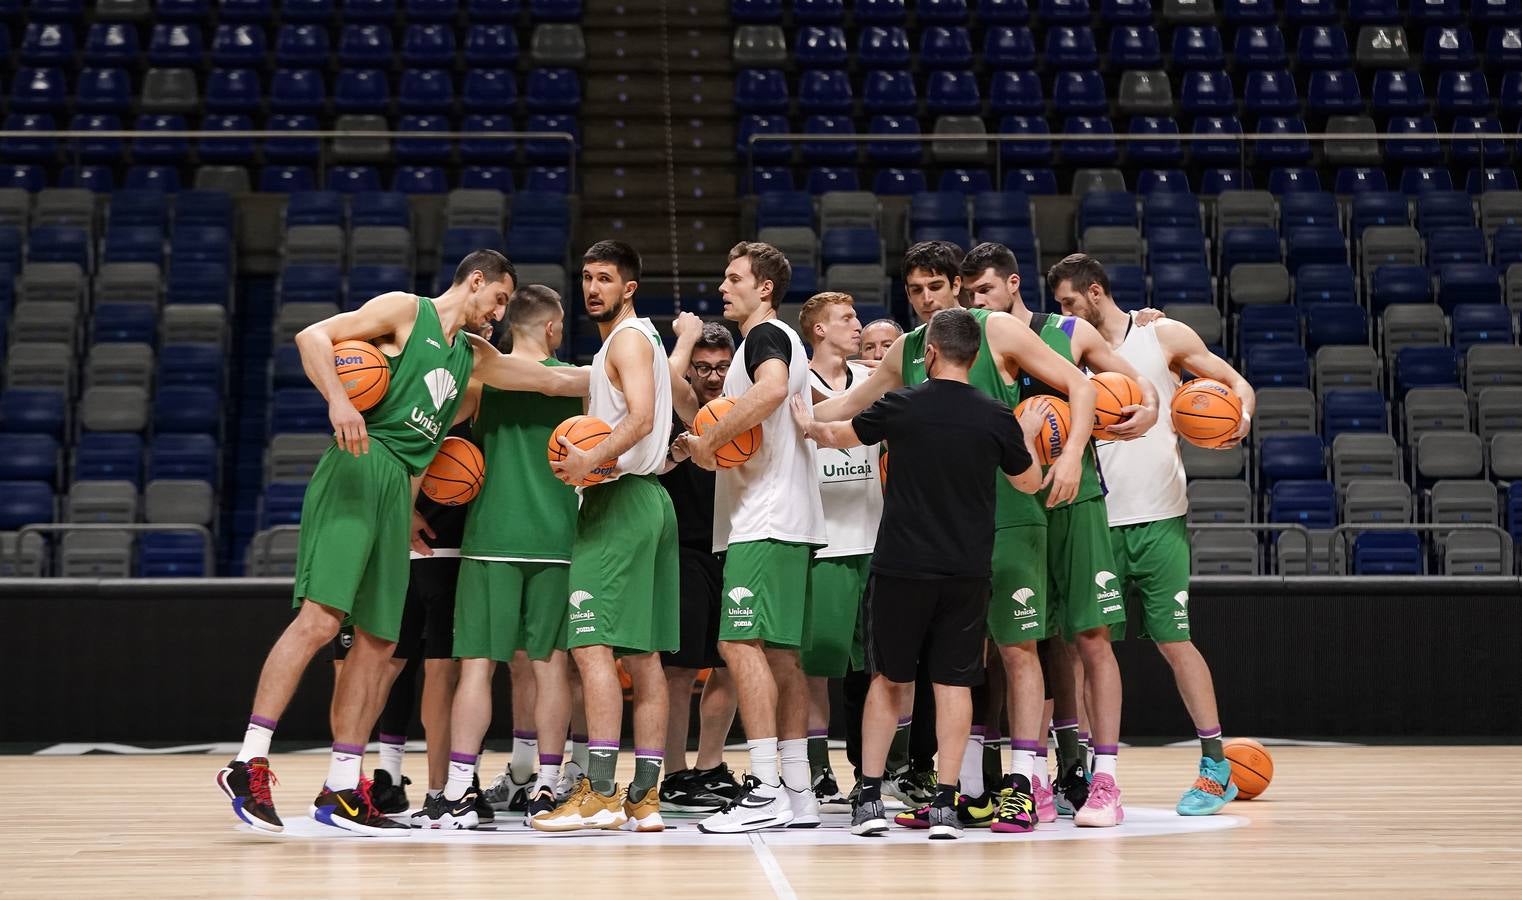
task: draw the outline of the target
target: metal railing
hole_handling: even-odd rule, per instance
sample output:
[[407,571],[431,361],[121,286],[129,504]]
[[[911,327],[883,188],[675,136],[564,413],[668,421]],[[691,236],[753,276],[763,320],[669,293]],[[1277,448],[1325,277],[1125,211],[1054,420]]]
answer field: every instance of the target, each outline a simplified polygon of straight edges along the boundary
[[[1334,553],[1339,546],[1345,560],[1351,551],[1350,535],[1365,532],[1408,532],[1422,534],[1428,533],[1439,534],[1458,531],[1481,532],[1495,535],[1498,539],[1501,552],[1502,575],[1510,575],[1513,570],[1513,550],[1511,538],[1508,532],[1496,525],[1481,523],[1419,523],[1379,522],[1375,523],[1342,523],[1332,529],[1331,540],[1337,543],[1338,547],[1331,548]],[[1422,553],[1422,574],[1427,574],[1427,552]]]
[[22,526],[17,533],[11,562],[12,570],[19,573],[25,557],[24,545],[27,534],[67,533],[72,532],[189,533],[197,535],[201,539],[202,549],[203,571],[205,577],[212,577],[215,572],[214,538],[211,531],[201,524],[148,523],[36,523]]

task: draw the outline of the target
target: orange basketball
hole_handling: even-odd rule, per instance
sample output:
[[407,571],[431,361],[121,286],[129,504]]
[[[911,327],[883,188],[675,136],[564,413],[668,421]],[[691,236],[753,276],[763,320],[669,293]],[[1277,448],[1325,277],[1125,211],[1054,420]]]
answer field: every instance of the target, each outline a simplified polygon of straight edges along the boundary
[[[562,462],[566,454],[558,439],[564,437],[580,449],[589,450],[604,441],[612,431],[611,427],[601,419],[587,415],[580,415],[569,418],[556,427],[549,440],[547,449],[549,462]],[[606,460],[591,472],[581,484],[585,486],[597,484],[611,474],[616,460]]]
[[1223,749],[1225,757],[1231,762],[1231,781],[1238,787],[1238,800],[1250,800],[1262,794],[1271,783],[1274,769],[1273,760],[1265,747],[1255,740],[1247,738],[1235,738],[1225,742]]
[[[729,468],[741,465],[759,450],[762,437],[762,426],[757,424],[715,451],[716,464],[722,468]],[[734,407],[735,401],[728,397],[718,397],[702,407],[694,418],[693,427],[696,433],[700,436]]]
[[390,370],[386,357],[370,343],[358,340],[349,340],[334,344],[334,364],[345,392],[358,411],[364,412],[375,406],[385,394],[389,386]]
[[1241,423],[1242,402],[1232,389],[1214,380],[1201,378],[1184,383],[1174,395],[1171,406],[1172,423],[1176,432],[1196,446],[1213,449],[1229,441]]
[[885,490],[888,473],[888,454],[886,450],[880,454],[878,461],[880,484]]
[[[1038,456],[1038,462],[1045,466],[1051,466],[1060,456],[1068,436],[1071,411],[1067,402],[1059,397],[1043,395],[1039,399],[1045,399],[1051,406],[1041,434],[1036,437],[1035,444]],[[1027,405],[1037,398],[1033,397],[1020,402],[1015,411],[1017,417],[1024,411]]]
[[453,506],[470,502],[480,491],[484,477],[484,458],[481,450],[468,440],[457,436],[448,436],[442,442],[436,455],[425,471],[420,490],[437,503]]
[[1106,430],[1121,421],[1127,416],[1123,411],[1126,406],[1141,405],[1142,393],[1136,382],[1127,375],[1117,372],[1101,372],[1092,376],[1091,380],[1096,390],[1094,437],[1101,440],[1109,440],[1115,437]]

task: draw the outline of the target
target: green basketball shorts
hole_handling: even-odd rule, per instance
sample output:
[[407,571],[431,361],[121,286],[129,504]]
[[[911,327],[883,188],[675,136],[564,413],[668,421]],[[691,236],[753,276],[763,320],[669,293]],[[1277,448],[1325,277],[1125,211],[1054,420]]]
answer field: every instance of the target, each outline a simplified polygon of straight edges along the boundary
[[461,559],[455,609],[453,656],[460,658],[485,658],[509,663],[515,651],[523,648],[531,659],[542,660],[566,646],[566,606],[569,566],[565,564]]
[[677,650],[680,644],[679,550],[676,518],[670,497],[654,476],[629,475],[583,489],[569,575],[567,647],[608,646],[621,655]]
[[811,560],[809,571],[809,595],[808,618],[801,648],[801,663],[806,676],[843,677],[851,666],[861,670],[864,660],[858,630],[859,609],[869,572],[871,554]]
[[1189,609],[1190,545],[1185,517],[1167,519],[1112,528],[1110,533],[1117,574],[1130,593],[1139,597],[1142,611],[1141,635],[1157,642],[1177,642],[1191,639]]
[[1111,546],[1106,507],[1103,498],[1093,498],[1048,511],[1047,543],[1050,596],[1048,607],[1052,622],[1060,626],[1063,636],[1070,640],[1080,633],[1107,626],[1112,626],[1112,636],[1123,636],[1125,616],[1122,588]]
[[725,557],[721,618],[719,632],[719,641],[761,640],[774,647],[800,649],[804,642],[804,625],[808,621],[809,568],[813,549],[809,545],[762,539],[729,545]]
[[989,636],[1001,647],[1047,638],[1049,632],[1048,595],[1047,525],[1010,525],[995,531],[992,567],[992,592],[988,613]]

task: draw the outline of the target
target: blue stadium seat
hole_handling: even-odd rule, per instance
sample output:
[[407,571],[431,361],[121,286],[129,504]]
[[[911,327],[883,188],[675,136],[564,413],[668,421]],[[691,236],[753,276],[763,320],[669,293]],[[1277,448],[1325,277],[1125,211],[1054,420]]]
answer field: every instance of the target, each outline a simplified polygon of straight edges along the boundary
[[101,480],[123,480],[138,484],[142,482],[143,460],[143,438],[135,433],[86,431],[81,433],[74,454],[72,478],[78,481]]
[[1429,387],[1459,387],[1458,355],[1452,348],[1440,346],[1407,346],[1397,350],[1395,370],[1395,382],[1399,395],[1403,396],[1410,388]]
[[805,187],[810,193],[815,195],[837,191],[860,191],[858,174],[854,168],[834,167],[821,167],[809,168],[805,181]]
[[1063,161],[1069,164],[1084,166],[1111,166],[1119,162],[1119,151],[1115,142],[1110,136],[1114,134],[1112,122],[1107,118],[1087,116],[1070,116],[1064,120],[1063,134],[1067,135],[1092,137],[1092,140],[1070,141],[1063,144],[1061,150]]
[[61,438],[67,417],[64,391],[49,389],[10,388],[0,392],[0,432],[48,434],[56,438]]
[[1455,118],[1453,130],[1454,135],[1474,135],[1468,138],[1455,140],[1451,147],[1451,158],[1454,163],[1462,165],[1489,164],[1500,164],[1509,161],[1512,151],[1510,145],[1501,139],[1502,127],[1499,119],[1487,116],[1462,116]]
[[1293,275],[1302,266],[1309,264],[1344,264],[1348,258],[1347,243],[1339,228],[1334,225],[1319,226],[1303,226],[1286,229],[1285,238],[1286,252],[1285,259],[1287,268]]
[[236,21],[251,22],[272,19],[273,13],[271,0],[219,0],[217,10],[219,18],[228,21]]
[[977,194],[973,201],[973,218],[978,229],[988,226],[1020,227],[1029,228],[1032,216],[1029,197],[1022,193],[1009,191],[991,192]]
[[1022,26],[996,26],[988,29],[985,35],[984,58],[987,65],[995,71],[1011,69],[1033,69],[1037,64],[1037,52],[1034,38],[1029,28]]
[[1289,192],[1279,200],[1280,220],[1280,229],[1286,233],[1293,228],[1316,226],[1340,227],[1340,212],[1336,198],[1332,193],[1308,192]]
[[1502,225],[1492,237],[1492,263],[1503,271],[1508,266],[1522,261],[1522,223]]
[[392,191],[404,194],[441,194],[447,192],[449,188],[448,175],[443,168],[434,166],[398,166],[392,175]]
[[344,20],[350,22],[390,22],[396,17],[396,0],[342,0],[341,15]]
[[794,21],[801,24],[840,24],[844,19],[845,12],[843,0],[795,0],[793,7]]
[[[472,21],[493,22],[502,22],[515,20],[520,14],[520,0],[466,0],[467,19]],[[776,0],[761,0],[762,3],[780,6]]]
[[[1206,241],[1199,224],[1177,226],[1149,226],[1146,232],[1147,258],[1149,267],[1171,263],[1189,263],[1206,264]],[[1181,195],[1192,199],[1191,195]]]
[[[916,5],[917,20],[923,24],[950,25],[964,24],[968,17],[968,8],[966,0],[921,0]],[[839,0],[833,1],[839,6]]]
[[1392,117],[1386,127],[1391,138],[1385,143],[1385,157],[1389,162],[1422,164],[1442,161],[1444,155],[1442,145],[1436,141],[1424,139],[1420,136],[1437,134],[1436,122],[1430,117]]
[[1077,232],[1080,237],[1087,228],[1103,226],[1122,226],[1137,227],[1139,223],[1135,196],[1127,192],[1093,191],[1083,195],[1080,199],[1076,222]]
[[178,577],[197,578],[206,577],[212,574],[206,571],[206,562],[204,538],[197,532],[152,532],[139,537],[137,548],[137,578],[169,578]]
[[1234,42],[1234,64],[1240,69],[1282,69],[1288,62],[1284,37],[1278,27],[1270,24],[1245,26],[1237,30]]
[[1197,135],[1221,136],[1219,140],[1195,141],[1190,144],[1190,152],[1195,163],[1205,165],[1238,163],[1241,156],[1241,142],[1233,139],[1229,136],[1243,134],[1241,122],[1234,116],[1202,116],[1195,119],[1192,132]]
[[[50,163],[56,159],[58,147],[56,141],[50,138],[7,138],[0,141],[0,154],[9,160],[27,162]],[[13,113],[5,117],[4,128],[9,131],[19,131],[38,132],[56,130],[56,123],[51,115],[40,113]]]
[[385,72],[379,69],[345,69],[339,71],[335,83],[333,103],[335,110],[342,112],[363,113],[389,108],[391,99],[389,82]]
[[22,64],[30,66],[57,66],[72,68],[76,50],[76,41],[72,24],[65,22],[47,22],[33,21],[26,24],[18,54]]
[[[1369,339],[1368,318],[1364,308],[1351,301],[1322,304],[1307,315],[1306,346],[1313,353],[1323,346],[1367,344]],[[1302,302],[1299,284],[1303,279],[1303,275],[1297,278],[1297,302]],[[1300,273],[1312,267],[1301,267]],[[1351,295],[1351,283],[1348,288]]]
[[1100,14],[1103,21],[1133,24],[1149,23],[1153,21],[1154,12],[1150,0],[1102,0]]
[[457,0],[406,0],[404,12],[407,21],[450,23],[457,17],[459,4]]
[[1226,66],[1226,58],[1222,38],[1219,30],[1213,25],[1189,25],[1176,27],[1173,31],[1171,54],[1173,68],[1186,70],[1199,69],[1219,70]]
[[167,345],[162,348],[158,357],[157,385],[219,385],[223,377],[224,353],[219,343],[180,343]]
[[[189,142],[183,138],[167,138],[146,136],[134,139],[132,143],[132,154],[135,162],[182,164],[188,161],[190,153]],[[136,122],[136,130],[150,135],[154,132],[183,131],[187,129],[185,118],[179,115],[141,115]]]
[[1038,19],[1044,23],[1058,24],[1065,23],[1083,23],[1089,21],[1091,14],[1089,0],[1040,0],[1037,15]]
[[[181,184],[178,167],[166,165],[134,165],[129,168],[125,182],[125,186],[130,189],[156,190],[169,194],[178,193]],[[109,174],[109,169],[104,170]]]
[[563,166],[530,166],[525,176],[523,186],[525,192],[569,193],[572,189],[568,168]]
[[959,26],[933,26],[924,30],[921,35],[920,54],[921,65],[927,69],[965,69],[973,65],[973,51],[970,37],[966,28]]
[[341,226],[344,221],[344,204],[342,196],[335,191],[302,191],[291,193],[287,201],[285,216],[285,223],[287,227],[302,225],[330,225]]
[[1388,411],[1383,395],[1377,390],[1360,390],[1338,389],[1326,392],[1322,398],[1322,436],[1329,443],[1343,432],[1360,432],[1389,433]]
[[1479,71],[1459,71],[1452,70],[1443,72],[1439,75],[1435,109],[1440,114],[1482,114],[1489,111],[1492,103],[1484,74]]
[[125,225],[150,225],[162,230],[167,223],[168,213],[164,206],[164,197],[151,193],[128,191],[124,190],[114,194],[111,199],[107,217],[108,226]]
[[1373,192],[1388,192],[1388,183],[1383,169],[1362,167],[1345,167],[1338,170],[1334,183],[1334,193],[1343,196],[1350,196]]
[[1310,77],[1307,98],[1307,111],[1314,115],[1355,115],[1364,112],[1364,103],[1356,75],[1351,69],[1329,69],[1313,72]]
[[411,213],[407,198],[403,194],[391,192],[355,193],[351,198],[351,223],[352,227],[371,226],[392,226],[406,228],[411,228]]
[[55,519],[55,500],[52,488],[46,483],[39,481],[0,481],[0,530],[14,531],[27,524],[50,523]]
[[993,190],[992,175],[987,171],[982,169],[953,168],[942,171],[937,190],[945,192],[957,192],[967,196]]
[[152,305],[133,303],[103,303],[96,308],[92,321],[93,341],[98,342],[116,342],[155,343],[157,331],[157,310]]
[[302,501],[305,491],[306,483],[273,482],[267,485],[260,506],[260,528],[264,529],[278,525],[299,525]]
[[1163,69],[1163,59],[1160,41],[1157,32],[1150,24],[1118,26],[1111,31],[1109,41],[1109,64],[1116,69]]
[[197,68],[204,62],[204,41],[199,25],[190,23],[157,23],[152,29],[146,57],[151,66]]
[[800,76],[798,101],[800,110],[806,113],[849,113],[855,103],[848,74],[843,70],[815,70],[805,72]]
[[[451,157],[450,140],[442,138],[437,139],[411,137],[395,139],[394,152],[397,160],[406,163],[446,162]],[[451,130],[450,120],[444,115],[403,115],[398,124],[398,130],[406,132],[445,132]]]
[[[327,29],[315,24],[294,24],[289,21],[281,26],[276,38],[275,51],[275,61],[278,66],[301,69],[327,65],[331,51]],[[290,17],[290,3],[285,3],[286,18]]]
[[[854,6],[854,21],[859,24],[888,25],[901,25],[905,23],[907,16],[904,0],[859,0]],[[985,22],[1004,22],[1005,18],[990,17],[987,11],[980,7],[980,19]],[[1023,10],[1024,0],[1000,0],[998,6],[1020,6]],[[1018,21],[1025,21],[1023,15]]]
[[154,14],[161,19],[171,21],[200,21],[206,19],[210,12],[209,0],[156,0],[154,7]]
[[1223,0],[1220,13],[1224,22],[1235,25],[1271,23],[1277,21],[1279,13],[1272,0]]
[[[517,85],[513,72],[503,69],[471,69],[465,76],[461,96],[463,109],[475,113],[498,113],[512,110],[517,101]],[[553,89],[546,84],[540,85],[547,93],[540,98],[541,104],[553,95]],[[450,84],[447,77],[442,80],[445,85]],[[438,84],[435,77],[432,87],[437,88]],[[495,151],[501,153],[500,145]]]
[[325,403],[319,393],[308,387],[275,390],[272,395],[270,426],[271,434],[298,432],[324,432],[330,430]]
[[1212,303],[1214,296],[1209,266],[1197,263],[1169,263],[1152,266],[1152,303],[1160,307],[1170,303]]
[[1203,225],[1198,198],[1187,192],[1152,192],[1138,191],[1145,195],[1142,205],[1143,221],[1149,232],[1155,229],[1165,227],[1202,229]]
[[1483,234],[1478,228],[1466,227],[1461,228],[1446,227],[1434,229],[1426,234],[1427,265],[1434,270],[1450,264],[1486,263],[1488,254]]
[[1282,480],[1302,480],[1323,479],[1326,475],[1326,446],[1319,435],[1313,434],[1270,434],[1263,437],[1258,451],[1259,480],[1270,492],[1276,483]]
[[[1018,166],[1046,166],[1052,163],[1052,143],[1048,139],[1000,143],[1000,153],[1005,163]],[[1045,119],[1037,116],[1016,115],[1003,117],[1000,122],[999,133],[1021,135],[1045,135],[1050,133]]]
[[421,113],[453,108],[454,103],[453,82],[450,72],[440,69],[412,69],[403,73],[400,82],[398,96],[398,108],[405,112]]
[[[202,163],[230,163],[239,164],[251,161],[255,158],[255,144],[253,138],[231,138],[221,139],[202,137],[196,141],[196,156]],[[253,130],[252,119],[246,114],[210,114],[202,119],[201,131],[205,133],[228,132],[247,132]]]
[[965,195],[958,192],[937,192],[919,192],[911,197],[908,215],[911,228],[928,226],[945,227],[959,227],[965,230],[968,224],[967,204]]
[[78,264],[87,273],[93,270],[93,257],[89,233],[85,229],[67,226],[46,225],[33,227],[29,235],[27,262],[72,262]]
[[1180,95],[1180,112],[1190,115],[1235,115],[1237,107],[1231,77],[1224,71],[1203,69],[1184,72]]
[[150,445],[148,457],[148,479],[195,479],[216,482],[218,473],[218,448],[215,438],[208,434],[183,434],[169,433],[155,435]]
[[1500,304],[1503,299],[1500,275],[1495,268],[1483,262],[1443,265],[1438,270],[1438,280],[1439,286],[1438,301],[1445,311],[1450,311],[1460,304]]
[[1131,118],[1129,133],[1134,136],[1158,136],[1158,141],[1133,141],[1127,145],[1127,159],[1132,164],[1171,167],[1182,165],[1184,158],[1184,147],[1180,141],[1167,139],[1180,133],[1178,123],[1171,118],[1144,116]]
[[938,71],[930,74],[927,80],[926,97],[926,108],[930,115],[977,114],[982,106],[977,79],[971,71]]
[[839,264],[868,264],[881,262],[883,250],[875,228],[830,228],[822,234],[820,247],[822,267]]
[[762,196],[757,200],[756,223],[758,229],[770,227],[813,227],[814,211],[812,197],[804,191],[770,193]]
[[791,191],[796,190],[796,182],[790,169],[785,167],[775,167],[759,166],[752,168],[748,186],[750,192],[759,194],[778,191]]
[[1344,69],[1352,63],[1352,56],[1346,34],[1341,28],[1334,25],[1310,25],[1298,31],[1296,56],[1301,65],[1317,69]]
[[[917,112],[918,97],[913,76],[908,72],[873,71],[867,73],[864,82],[862,103],[864,110],[870,114],[913,114]],[[766,111],[785,112],[787,108],[786,82],[780,71],[774,72],[776,83],[768,96],[775,96],[775,87],[781,87],[780,103],[774,101],[770,105],[759,107],[743,102],[740,95],[741,85],[746,83],[747,71],[741,70],[736,81],[736,108],[743,111]],[[756,86],[752,83],[746,90],[752,91]],[[761,92],[757,90],[750,96],[758,96]]]
[[[1254,147],[1253,154],[1256,161],[1261,164],[1284,166],[1296,166],[1309,163],[1313,155],[1309,140],[1286,139],[1269,142],[1260,142]],[[1260,118],[1257,128],[1258,134],[1294,136],[1308,133],[1303,120],[1296,117],[1278,116]],[[1275,195],[1294,190],[1320,190],[1319,179],[1314,169],[1307,169],[1292,179],[1276,179],[1271,171],[1269,188]],[[1309,186],[1312,181],[1316,187]]]
[[[865,145],[868,162],[879,165],[918,165],[923,157],[923,145],[917,141],[870,141]],[[916,135],[920,133],[918,120],[909,116],[876,115],[872,117],[867,130],[871,134],[896,135]]]
[[1418,195],[1434,191],[1445,192],[1454,190],[1451,173],[1445,168],[1408,167],[1401,172],[1400,190],[1409,195]]
[[1025,70],[995,72],[990,81],[990,111],[996,115],[1014,114],[1024,116],[1042,116],[1045,109],[1045,99],[1040,78],[1034,71]]
[[1110,282],[1110,292],[1117,305],[1123,310],[1129,312],[1145,308],[1148,304],[1146,278],[1145,270],[1141,266],[1133,265],[1111,265],[1106,267]]
[[[529,73],[524,92],[525,103],[529,112],[562,113],[574,113],[579,110],[581,101],[580,79],[574,70],[561,68],[532,69]],[[467,91],[469,83],[469,74],[467,74]]]
[[1054,114],[1062,116],[1085,115],[1105,115],[1109,109],[1102,78],[1096,71],[1065,71],[1056,73],[1053,79],[1052,98],[1052,107]]
[[944,241],[955,245],[965,250],[970,249],[972,245],[972,239],[969,230],[964,226],[925,225],[912,228],[910,234],[910,243],[917,243],[927,241]]
[[1305,479],[1287,478],[1273,483],[1268,499],[1267,522],[1296,523],[1310,529],[1330,529],[1338,524],[1336,489],[1332,482],[1322,479]]
[[[460,155],[462,160],[473,162],[491,162],[515,155],[517,151],[517,142],[483,138],[465,138],[460,141]],[[515,130],[511,118],[505,115],[490,115],[472,114],[464,117],[462,131],[467,133],[476,132],[499,132]]]
[[[858,150],[856,142],[804,141],[801,151],[803,163],[810,165],[849,164],[855,161]],[[833,135],[846,136],[854,134],[856,130],[850,118],[846,116],[812,115],[805,120],[804,132],[813,135]]]
[[453,68],[456,58],[456,47],[453,29],[447,24],[408,24],[403,40],[402,55],[404,64],[410,67],[443,68]]
[[87,34],[82,55],[83,64],[90,66],[111,67],[137,64],[140,57],[140,47],[136,28],[127,23],[115,22],[97,22],[92,24]]
[[465,60],[468,66],[485,68],[514,65],[519,57],[519,45],[516,32],[511,25],[475,22],[467,28],[464,49]]
[[[529,6],[531,18],[537,22],[577,22],[581,20],[583,12],[582,0],[530,0]],[[838,4],[840,0],[831,0]]]
[[1352,572],[1356,575],[1398,575],[1413,576],[1422,574],[1422,550],[1419,536],[1413,532],[1399,532],[1372,531],[1358,534],[1353,540],[1352,557]]
[[804,26],[797,30],[794,43],[794,59],[801,68],[844,68],[848,61],[848,50],[844,31],[838,25],[825,26]]
[[1475,0],[1468,5],[1471,22],[1477,25],[1514,25],[1522,23],[1522,0]]
[[[881,69],[906,70],[911,67],[912,53],[905,30],[897,26],[873,26],[863,28],[858,40],[857,60],[865,70]],[[991,66],[996,64],[990,59]]]
[[1055,171],[1048,168],[1022,168],[1007,171],[1002,187],[1004,191],[1036,195],[1053,195],[1058,193],[1058,185]]
[[36,193],[45,187],[47,178],[46,173],[42,166],[29,164],[6,164],[0,167],[0,187],[7,188],[17,188],[30,193]]
[[554,226],[548,227],[530,225],[514,222],[510,227],[506,237],[507,245],[512,248],[514,259],[529,263],[541,263],[562,264],[566,258],[567,235],[563,229]]
[[315,69],[277,69],[271,78],[268,99],[269,110],[279,113],[316,113],[321,111],[326,101],[326,90],[321,72]]
[[1361,238],[1364,228],[1375,225],[1409,225],[1411,221],[1409,206],[1409,199],[1404,193],[1388,192],[1370,192],[1354,197],[1351,206],[1351,227],[1354,238]]
[[739,23],[755,23],[760,24],[781,23],[783,12],[781,0],[731,0],[730,13],[733,20]]
[[348,280],[348,301],[344,308],[352,309],[381,294],[395,289],[396,285],[411,283],[411,273],[402,266],[360,265],[350,269]]
[[1254,387],[1260,389],[1268,387],[1291,387],[1310,388],[1310,361],[1304,349],[1296,344],[1281,344],[1261,344],[1250,349],[1245,355],[1246,363],[1244,374]]
[[227,267],[219,263],[209,262],[171,260],[166,287],[165,302],[170,304],[183,302],[225,304],[227,300],[227,286],[232,283]]
[[1220,240],[1220,270],[1229,275],[1232,266],[1244,263],[1274,263],[1282,261],[1278,235],[1272,228],[1264,226],[1254,227],[1234,227],[1226,229]]
[[1454,191],[1428,193],[1418,197],[1415,202],[1417,228],[1425,235],[1438,228],[1472,228],[1475,224],[1474,200],[1466,193]]
[[1421,115],[1427,111],[1427,100],[1423,83],[1418,73],[1399,70],[1384,69],[1375,72],[1372,85],[1371,108],[1376,115]]
[[146,262],[162,265],[165,251],[163,229],[157,226],[112,226],[107,232],[104,243],[103,262]]
[[1422,62],[1424,67],[1440,69],[1473,69],[1478,61],[1473,37],[1469,28],[1439,27],[1427,29],[1423,43]]
[[3,433],[0,437],[0,481],[39,481],[57,485],[60,463],[60,448],[57,439],[45,434]]
[[300,302],[330,302],[342,292],[342,272],[337,266],[305,263],[288,265],[282,270],[279,282],[279,300],[281,304]]
[[1434,299],[1431,274],[1423,265],[1387,265],[1375,267],[1371,284],[1371,307],[1376,313],[1382,312],[1384,308],[1395,303],[1431,303]]
[[[129,73],[123,68],[86,68],[81,71],[78,79],[74,106],[77,111],[123,114],[132,108],[132,88]],[[62,77],[54,70],[18,70],[13,83],[11,110],[16,111],[60,109],[66,107]]]
[[1488,68],[1510,71],[1522,67],[1522,31],[1514,27],[1492,27],[1487,30],[1485,61]]
[[1466,353],[1471,346],[1482,343],[1494,343],[1513,344],[1516,337],[1510,311],[1505,305],[1498,303],[1459,303],[1451,308],[1451,316],[1454,346],[1461,355]]
[[[1352,22],[1362,24],[1386,24],[1400,22],[1403,16],[1398,0],[1350,0],[1347,9],[1347,17]],[[1326,0],[1315,0],[1322,8],[1329,8],[1334,15],[1339,4]]]
[[1299,113],[1300,103],[1292,75],[1286,69],[1262,69],[1248,72],[1245,81],[1243,109],[1247,115],[1267,115]]
[[1301,322],[1300,311],[1291,304],[1246,306],[1239,315],[1237,326],[1237,338],[1239,349],[1244,354],[1258,346],[1272,344],[1301,344]]
[[1045,58],[1048,66],[1058,69],[1096,70],[1099,64],[1099,56],[1092,29],[1086,25],[1078,26],[1060,26],[1047,29],[1045,44]]
[[782,141],[763,141],[752,144],[749,139],[753,135],[788,133],[791,129],[786,116],[753,114],[740,117],[737,130],[736,150],[743,158],[762,163],[787,163],[792,159],[793,147],[790,143]]

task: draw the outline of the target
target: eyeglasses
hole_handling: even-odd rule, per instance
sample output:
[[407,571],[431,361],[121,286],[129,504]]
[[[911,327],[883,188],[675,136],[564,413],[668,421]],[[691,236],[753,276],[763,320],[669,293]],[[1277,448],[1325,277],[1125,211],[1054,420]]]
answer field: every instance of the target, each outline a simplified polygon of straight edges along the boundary
[[715,366],[701,363],[694,363],[692,366],[694,373],[700,378],[707,378],[716,373],[721,377],[726,376],[730,368],[730,363],[724,363]]

